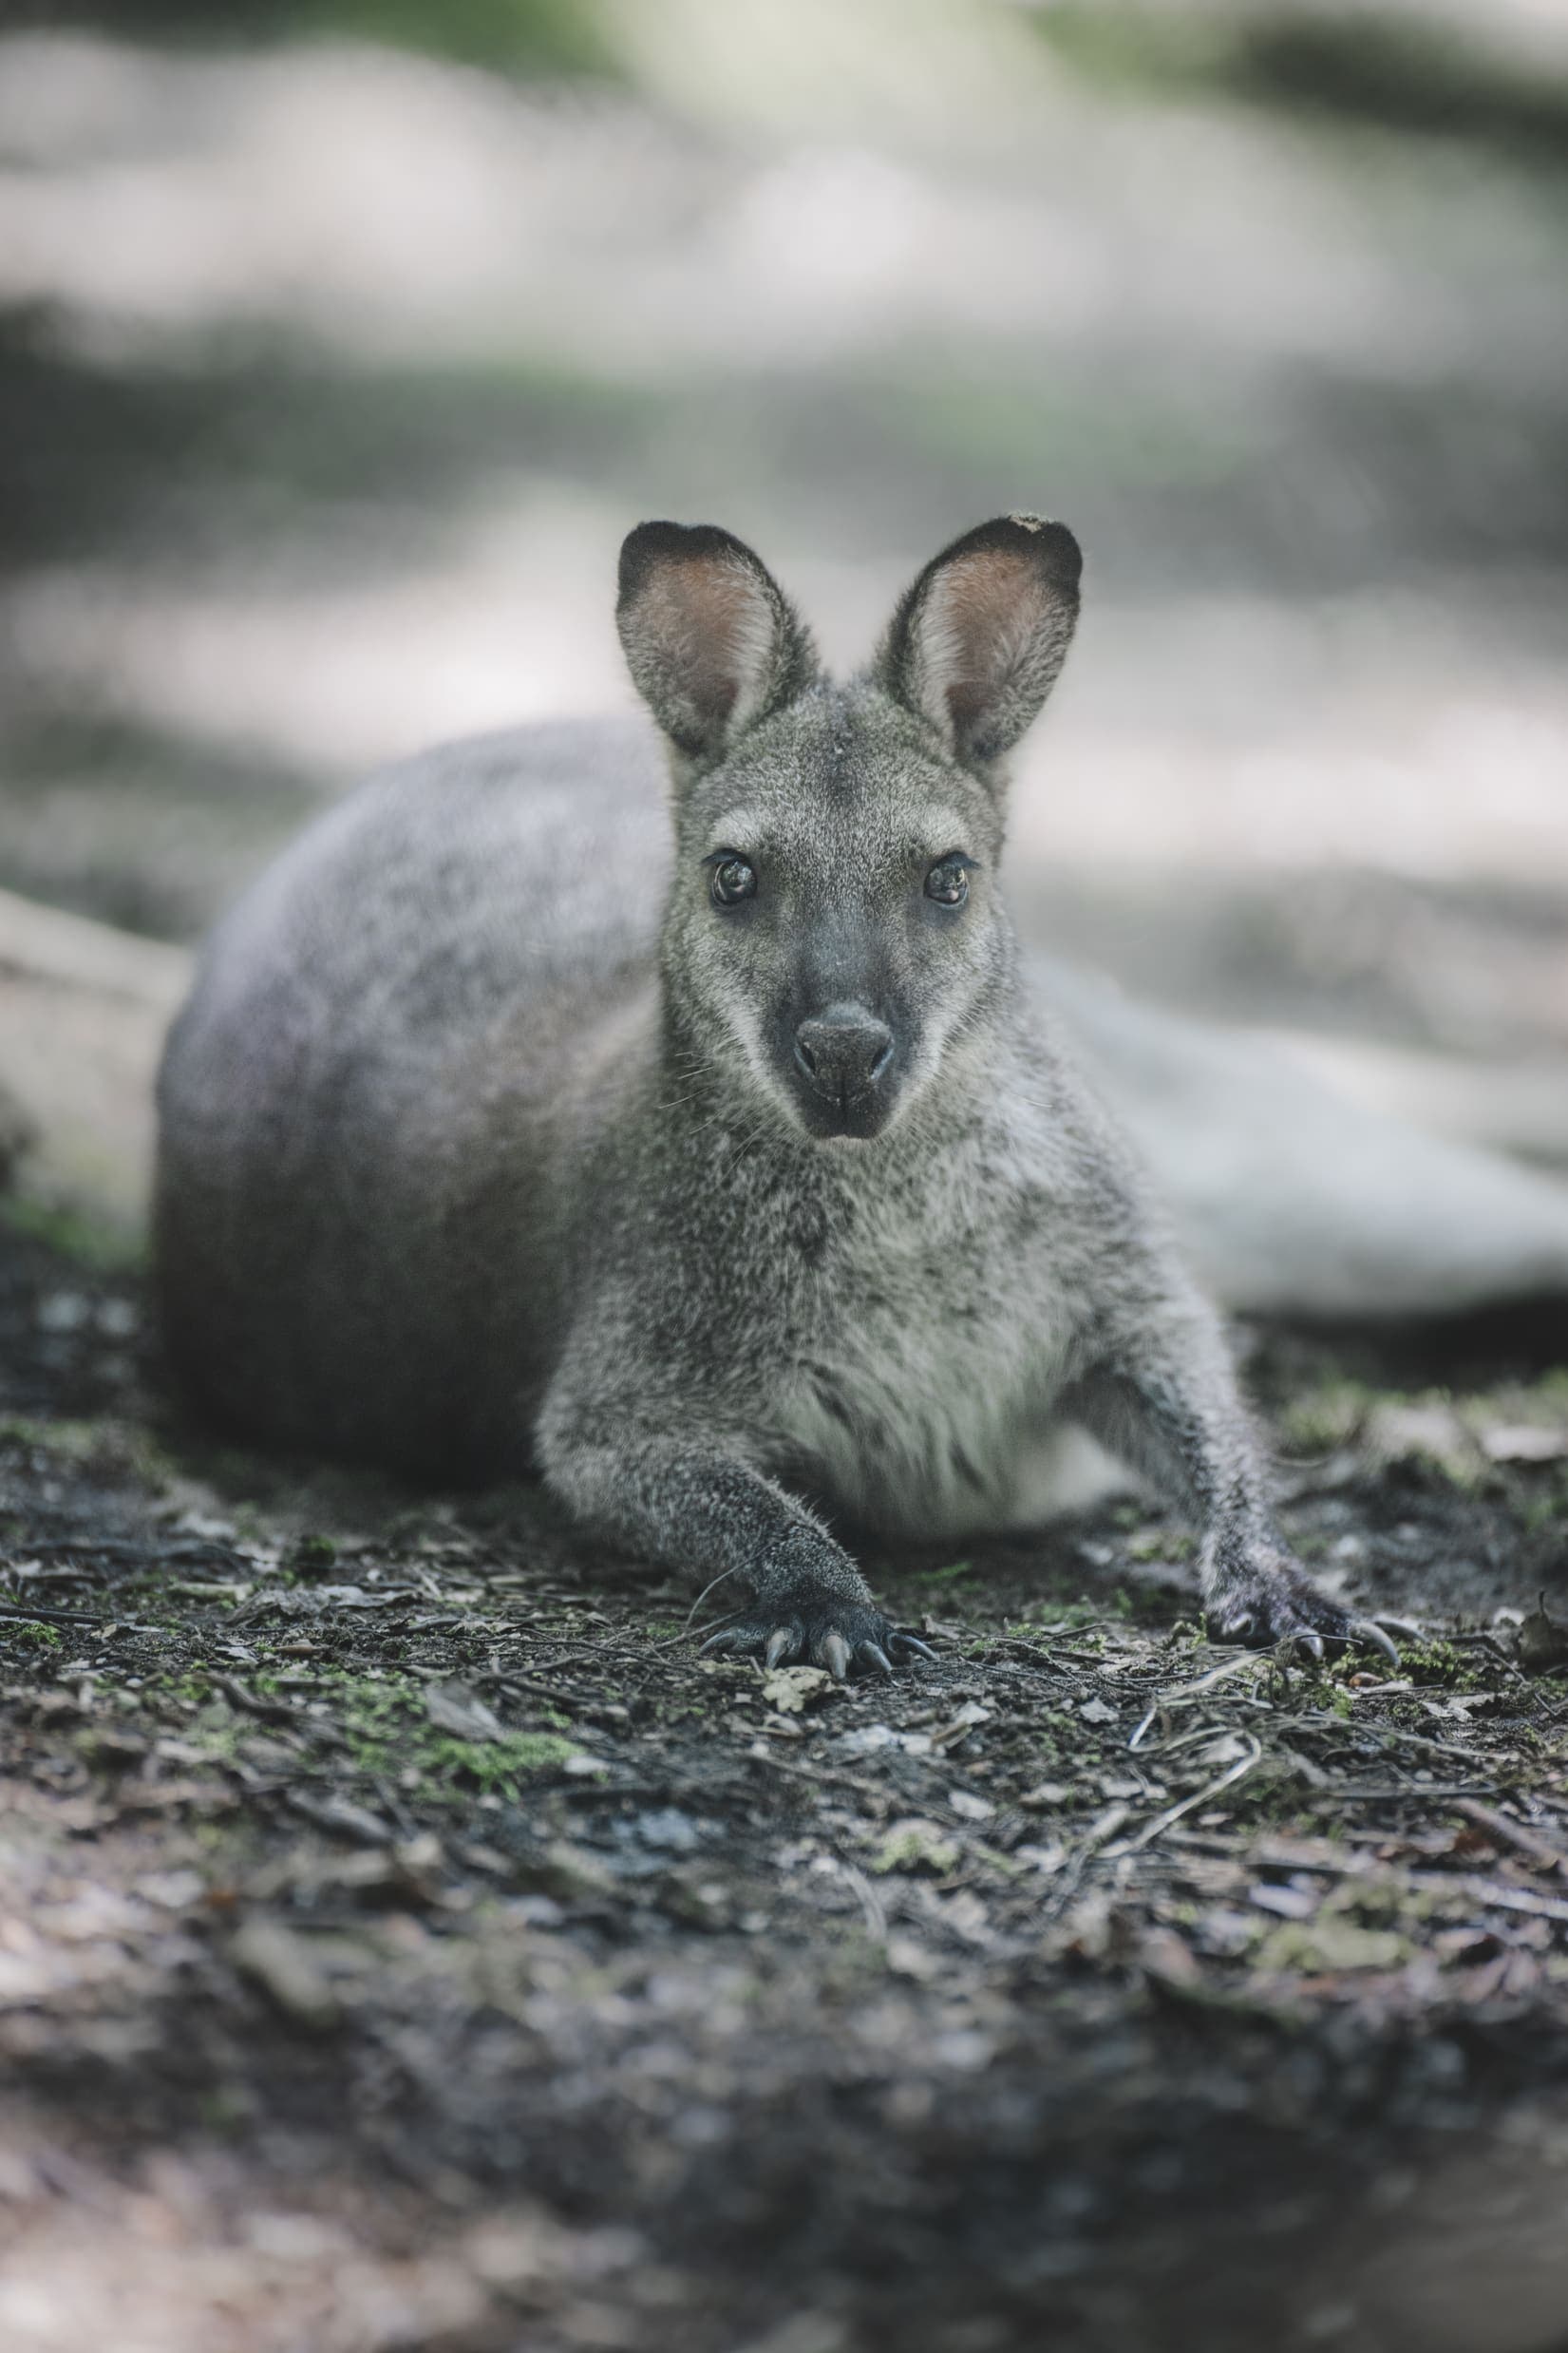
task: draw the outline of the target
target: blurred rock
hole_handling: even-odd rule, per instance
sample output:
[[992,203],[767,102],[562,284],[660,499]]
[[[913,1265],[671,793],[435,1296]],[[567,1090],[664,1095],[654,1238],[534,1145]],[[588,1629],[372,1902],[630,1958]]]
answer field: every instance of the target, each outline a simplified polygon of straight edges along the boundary
[[191,962],[186,953],[0,891],[0,1169],[27,1212],[68,1218],[107,1253],[130,1252],[140,1241],[146,1214],[154,1142],[153,1084],[164,1030],[187,985]]

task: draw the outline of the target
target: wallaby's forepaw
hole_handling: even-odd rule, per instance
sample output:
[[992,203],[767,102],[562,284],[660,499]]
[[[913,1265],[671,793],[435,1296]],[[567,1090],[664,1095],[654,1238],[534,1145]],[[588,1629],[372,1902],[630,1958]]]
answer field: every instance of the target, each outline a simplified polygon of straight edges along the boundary
[[1206,1603],[1206,1616],[1211,1640],[1260,1649],[1293,1641],[1321,1660],[1327,1645],[1360,1643],[1374,1647],[1397,1665],[1398,1650],[1383,1628],[1368,1619],[1357,1618],[1321,1591],[1296,1564],[1283,1554],[1271,1552],[1260,1556],[1256,1554],[1218,1576]]
[[876,1607],[824,1597],[808,1603],[757,1609],[715,1633],[702,1646],[703,1656],[754,1657],[769,1669],[784,1664],[808,1663],[822,1667],[842,1681],[853,1673],[890,1676],[897,1666],[915,1657],[935,1658],[934,1650],[916,1636],[897,1627]]

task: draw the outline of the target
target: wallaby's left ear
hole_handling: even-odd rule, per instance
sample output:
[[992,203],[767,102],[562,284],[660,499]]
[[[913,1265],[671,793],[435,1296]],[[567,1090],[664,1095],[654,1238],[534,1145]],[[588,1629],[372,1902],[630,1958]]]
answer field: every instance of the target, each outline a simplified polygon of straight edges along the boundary
[[1072,533],[1061,523],[1021,515],[994,519],[960,537],[927,565],[899,602],[877,660],[876,675],[887,690],[931,723],[952,753],[968,765],[984,768],[1014,744],[1035,716],[1058,676],[1072,637],[1078,612],[1082,554]]
[[654,522],[639,524],[622,544],[616,622],[633,680],[678,753],[698,766],[719,759],[745,731],[804,691],[818,674],[809,636],[762,560],[742,541],[717,526]]

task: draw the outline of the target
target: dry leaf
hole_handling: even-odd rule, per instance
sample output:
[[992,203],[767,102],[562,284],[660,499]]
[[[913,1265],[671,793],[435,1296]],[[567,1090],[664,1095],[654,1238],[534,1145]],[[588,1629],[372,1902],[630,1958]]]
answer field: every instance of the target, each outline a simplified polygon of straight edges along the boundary
[[826,1670],[809,1665],[794,1665],[776,1668],[763,1681],[762,1696],[775,1710],[784,1715],[799,1714],[834,1685],[834,1679]]

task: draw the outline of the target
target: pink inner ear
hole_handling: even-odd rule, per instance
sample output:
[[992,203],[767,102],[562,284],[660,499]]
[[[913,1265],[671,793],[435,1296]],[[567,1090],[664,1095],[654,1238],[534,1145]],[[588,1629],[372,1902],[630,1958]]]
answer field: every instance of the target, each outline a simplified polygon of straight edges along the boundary
[[771,616],[765,595],[746,565],[732,559],[708,557],[672,565],[653,593],[659,632],[675,662],[684,671],[690,698],[708,721],[727,719],[746,685],[766,661],[771,639]]
[[962,733],[1020,664],[1046,617],[1047,603],[1038,571],[1030,560],[1001,549],[986,549],[953,560],[934,584],[928,619],[935,681],[943,692],[954,727]]

